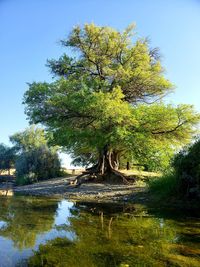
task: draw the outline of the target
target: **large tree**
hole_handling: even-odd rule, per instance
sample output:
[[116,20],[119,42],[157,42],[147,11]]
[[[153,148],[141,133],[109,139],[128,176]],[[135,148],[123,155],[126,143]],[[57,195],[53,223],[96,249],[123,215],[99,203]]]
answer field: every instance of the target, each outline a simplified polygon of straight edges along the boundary
[[57,60],[49,60],[48,65],[56,79],[51,83],[31,83],[24,97],[24,102],[26,106],[26,112],[31,122],[44,124],[49,132],[53,133],[54,142],[64,147],[74,155],[89,155],[98,160],[97,164],[88,171],[97,175],[122,177],[116,170],[119,164],[119,158],[121,154],[133,155],[139,157],[155,154],[165,150],[170,151],[189,140],[194,133],[194,125],[199,121],[199,115],[195,113],[192,106],[186,105],[180,105],[176,107],[172,105],[165,105],[161,100],[166,94],[172,91],[173,86],[164,76],[164,70],[161,65],[158,50],[150,48],[147,39],[135,39],[134,26],[130,26],[122,32],[117,31],[108,27],[99,27],[92,24],[86,24],[83,28],[75,27],[67,39],[62,41],[62,45],[66,48],[71,48],[74,56],[69,51]]

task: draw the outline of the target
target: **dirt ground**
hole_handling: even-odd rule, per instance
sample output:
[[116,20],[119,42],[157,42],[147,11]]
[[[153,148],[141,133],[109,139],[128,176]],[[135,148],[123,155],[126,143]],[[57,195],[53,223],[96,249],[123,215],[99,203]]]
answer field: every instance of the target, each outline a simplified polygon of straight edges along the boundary
[[70,185],[69,182],[74,179],[73,175],[72,177],[51,179],[46,181],[36,183],[31,185],[19,186],[13,188],[14,194],[18,194],[36,196],[44,196],[59,197],[63,197],[72,199],[87,200],[123,200],[125,201],[139,193],[145,192],[144,186],[138,186],[135,184],[121,185],[101,183],[84,183],[77,187],[74,185]]

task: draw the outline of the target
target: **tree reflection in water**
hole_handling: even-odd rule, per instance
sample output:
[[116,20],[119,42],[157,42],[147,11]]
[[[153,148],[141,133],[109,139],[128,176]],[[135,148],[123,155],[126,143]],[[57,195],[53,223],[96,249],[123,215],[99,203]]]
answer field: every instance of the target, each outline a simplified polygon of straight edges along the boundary
[[48,266],[52,266],[63,267],[68,266],[78,267],[93,266],[102,267],[117,266],[121,267],[136,266],[200,266],[200,251],[199,247],[200,237],[200,223],[199,219],[192,219],[190,214],[189,218],[182,212],[175,217],[171,210],[168,214],[164,214],[157,210],[149,210],[144,206],[128,204],[94,203],[72,203],[65,200],[61,201],[45,198],[13,197],[13,198],[0,198],[0,252],[1,256],[6,244],[5,240],[12,241],[7,250],[8,264],[0,261],[0,266],[29,266],[33,267]]
[[187,232],[192,232],[196,231],[200,234],[199,226],[193,222],[184,223],[168,219],[156,218],[147,214],[143,207],[130,205],[121,205],[82,203],[76,203],[71,210],[71,215],[68,219],[71,224],[59,226],[66,231],[72,231],[76,233],[76,239],[72,241],[65,238],[57,238],[41,246],[29,260],[29,266],[96,266],[100,267],[107,266],[200,266],[200,251],[196,245],[189,242],[183,242],[183,236],[186,236]]
[[21,197],[19,198],[5,198],[1,199],[0,212],[0,221],[4,221],[4,226],[0,230],[0,236],[4,237],[13,241],[15,247],[21,250],[34,247],[36,240],[37,236],[44,233],[49,231],[53,226],[55,213],[58,207],[57,201],[53,201],[46,199]]

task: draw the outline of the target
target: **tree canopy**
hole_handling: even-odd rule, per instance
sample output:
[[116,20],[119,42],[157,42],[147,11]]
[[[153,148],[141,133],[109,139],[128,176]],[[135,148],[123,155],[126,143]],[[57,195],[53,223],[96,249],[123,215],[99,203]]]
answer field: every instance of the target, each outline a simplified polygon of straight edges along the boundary
[[23,131],[19,132],[18,132],[10,136],[10,140],[12,143],[15,149],[18,153],[21,153],[47,144],[47,140],[45,136],[45,132],[43,129],[39,128],[34,125],[33,125]]
[[137,39],[134,33],[134,26],[130,26],[122,32],[113,29],[109,27],[99,27],[93,24],[86,24],[83,28],[75,27],[67,39],[61,42],[64,47],[73,51],[74,57],[65,54],[57,60],[48,60],[48,66],[56,79],[51,83],[35,83],[29,84],[29,88],[24,95],[24,103],[26,107],[26,113],[31,122],[44,124],[48,131],[53,133],[53,139],[55,143],[64,147],[74,156],[85,155],[91,155],[98,160],[98,171],[103,174],[109,169],[113,169],[118,163],[118,158],[124,153],[138,159],[159,156],[165,152],[170,153],[178,146],[188,142],[195,132],[195,126],[199,120],[199,116],[191,105],[181,105],[177,106],[167,105],[161,100],[165,95],[173,90],[173,85],[164,77],[164,70],[161,64],[158,49],[151,49],[146,39]]

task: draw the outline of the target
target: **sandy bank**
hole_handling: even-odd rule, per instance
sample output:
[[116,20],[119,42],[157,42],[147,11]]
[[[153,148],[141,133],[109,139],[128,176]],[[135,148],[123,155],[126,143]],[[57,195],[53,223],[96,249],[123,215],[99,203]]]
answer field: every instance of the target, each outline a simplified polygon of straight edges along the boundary
[[69,181],[75,177],[70,177],[68,178],[58,178],[36,183],[31,185],[19,186],[13,188],[14,193],[17,194],[36,196],[46,196],[59,197],[63,197],[71,199],[88,200],[127,200],[130,198],[136,197],[137,193],[141,193],[145,191],[144,187],[138,187],[134,184],[126,185],[116,185],[96,183],[85,183],[77,187],[73,185],[69,185]]

